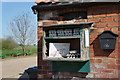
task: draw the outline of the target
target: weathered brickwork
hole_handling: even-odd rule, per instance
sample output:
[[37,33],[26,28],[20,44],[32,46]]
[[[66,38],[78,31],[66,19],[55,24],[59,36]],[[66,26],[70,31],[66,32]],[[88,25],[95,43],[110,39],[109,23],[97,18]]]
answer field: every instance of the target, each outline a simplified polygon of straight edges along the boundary
[[[88,14],[88,19],[83,19],[71,21],[71,22],[76,23],[89,21],[87,22],[94,22],[94,27],[97,29],[91,30],[90,35],[90,56],[91,68],[91,72],[89,73],[82,73],[60,72],[52,72],[52,67],[51,62],[47,61],[43,61],[42,58],[42,28],[38,27],[38,65],[43,66],[40,69],[39,73],[38,78],[50,78],[54,77],[55,78],[59,76],[59,78],[70,78],[74,77],[87,78],[118,78],[120,73],[120,4],[116,3],[117,4],[100,5],[95,5],[83,8],[82,11],[83,9],[87,10]],[[98,35],[99,35],[106,30],[110,30],[115,33],[119,35],[119,36],[116,41],[116,47],[114,51],[108,51],[100,49],[99,46],[100,46],[99,41]],[[43,21],[42,24],[45,25],[57,24],[61,22],[59,21]],[[62,24],[69,23],[66,21],[61,21]],[[64,9],[63,11],[65,11]]]
[[119,62],[120,64],[119,59],[119,53],[118,51],[120,47],[119,48],[119,44],[118,42],[119,38],[117,38],[116,47],[117,48],[113,51],[112,52],[106,51],[99,49],[98,40],[98,35],[102,33],[102,32],[106,30],[110,30],[115,33],[117,34],[119,33],[118,28],[120,27],[119,22],[119,14],[118,10],[119,6],[118,8],[119,5],[102,5],[104,6],[96,5],[98,6],[93,6],[90,8],[88,8],[88,12],[89,16],[88,14],[89,18],[88,21],[90,21],[94,22],[95,26],[97,29],[93,31],[91,31],[90,40],[91,44],[91,48],[90,52],[91,56],[91,73],[95,74],[94,75],[94,78],[118,78],[118,72]]

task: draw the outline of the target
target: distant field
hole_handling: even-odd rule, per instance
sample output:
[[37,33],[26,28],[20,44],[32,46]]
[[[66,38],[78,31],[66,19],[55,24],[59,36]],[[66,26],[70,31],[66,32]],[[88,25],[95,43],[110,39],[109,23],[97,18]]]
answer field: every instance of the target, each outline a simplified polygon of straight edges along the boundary
[[[18,48],[10,49],[3,49],[2,52],[0,50],[0,54],[1,52],[3,56],[4,55],[10,56],[15,53],[19,53],[18,52],[22,53],[21,47],[16,47]],[[30,51],[31,54],[32,52],[32,55],[37,54],[37,46],[27,46],[26,51],[26,53]]]

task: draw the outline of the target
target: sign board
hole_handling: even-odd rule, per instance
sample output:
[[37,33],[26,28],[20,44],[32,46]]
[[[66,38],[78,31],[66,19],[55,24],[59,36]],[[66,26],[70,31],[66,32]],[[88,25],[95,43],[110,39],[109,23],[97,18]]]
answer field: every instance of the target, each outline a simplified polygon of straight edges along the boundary
[[49,57],[62,57],[66,56],[69,52],[70,47],[70,43],[49,43]]

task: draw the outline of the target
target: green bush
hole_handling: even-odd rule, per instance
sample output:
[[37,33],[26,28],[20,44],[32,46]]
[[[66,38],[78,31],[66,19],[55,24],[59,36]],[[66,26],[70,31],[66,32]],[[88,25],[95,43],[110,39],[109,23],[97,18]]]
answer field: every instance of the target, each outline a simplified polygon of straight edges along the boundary
[[2,50],[2,39],[0,39],[0,50]]
[[26,49],[27,53],[29,51],[33,54],[37,54],[37,46],[29,45],[31,46],[27,46]]
[[[21,47],[19,45],[17,48],[11,49],[4,49],[2,50],[2,54],[8,56],[12,56],[17,53],[18,53],[19,50],[19,53],[22,53]],[[37,54],[37,46],[26,46],[26,53],[28,53],[28,52],[32,54]]]
[[5,39],[2,39],[2,50],[7,49],[13,49],[19,46],[18,45],[12,38],[13,37],[9,37]]

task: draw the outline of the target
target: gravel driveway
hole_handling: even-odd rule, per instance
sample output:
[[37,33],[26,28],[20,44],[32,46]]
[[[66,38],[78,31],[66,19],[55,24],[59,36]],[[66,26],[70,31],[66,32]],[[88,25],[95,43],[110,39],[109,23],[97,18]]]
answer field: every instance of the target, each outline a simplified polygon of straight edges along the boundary
[[[2,63],[2,70],[1,69],[0,71],[2,71],[2,79],[3,78],[19,78],[20,74],[19,76],[19,73],[23,73],[25,69],[29,68],[30,67],[36,66],[37,64],[37,57],[35,56],[31,56],[33,57],[18,58],[14,59],[3,60]],[[0,63],[1,65],[1,61]]]

